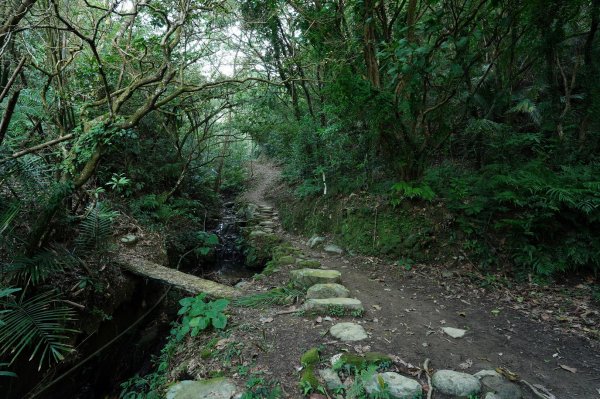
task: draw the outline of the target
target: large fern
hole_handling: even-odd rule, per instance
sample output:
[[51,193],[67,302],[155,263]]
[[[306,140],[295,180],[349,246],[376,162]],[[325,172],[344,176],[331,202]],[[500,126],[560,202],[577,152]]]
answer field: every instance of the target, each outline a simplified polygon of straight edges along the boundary
[[66,306],[58,304],[58,294],[52,290],[37,295],[31,298],[26,298],[22,296],[17,300],[10,298],[0,298],[0,305],[7,313],[2,315],[3,324],[0,328],[0,357],[11,356],[11,364],[28,348],[30,354],[29,361],[39,357],[38,370],[42,367],[45,362],[49,364],[63,359],[65,355],[73,349],[68,343],[69,338],[68,333],[73,333],[77,331],[66,327],[67,323],[74,320],[74,311]]
[[3,272],[15,278],[20,281],[25,282],[30,281],[34,286],[44,281],[52,275],[74,266],[79,261],[65,249],[57,248],[50,248],[29,257],[20,255],[14,257],[12,262],[5,264],[2,268]]
[[86,251],[102,249],[106,244],[108,237],[113,233],[112,226],[113,222],[119,213],[110,209],[108,206],[98,202],[90,206],[85,217],[80,224],[80,232],[76,242],[78,249]]

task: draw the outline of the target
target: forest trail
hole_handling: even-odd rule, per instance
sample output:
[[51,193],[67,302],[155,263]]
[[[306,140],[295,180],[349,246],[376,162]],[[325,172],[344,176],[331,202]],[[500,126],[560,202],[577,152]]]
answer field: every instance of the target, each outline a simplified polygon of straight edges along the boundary
[[[511,306],[508,292],[491,294],[464,278],[434,269],[432,264],[407,271],[380,259],[361,256],[339,255],[308,247],[306,237],[282,232],[283,237],[307,256],[320,261],[323,269],[339,270],[342,274],[342,283],[363,303],[365,310],[363,317],[352,320],[365,328],[370,338],[353,345],[334,341],[327,331],[337,321],[327,318],[318,322],[289,314],[279,315],[264,326],[263,339],[273,340],[273,348],[258,358],[257,362],[281,381],[288,398],[295,397],[291,392],[297,392],[299,358],[305,350],[322,344],[326,352],[336,353],[343,350],[353,352],[374,351],[394,355],[406,362],[419,366],[428,357],[434,370],[449,369],[473,374],[481,370],[501,368],[518,374],[521,379],[547,388],[558,399],[581,398],[589,399],[600,397],[600,355],[597,342],[562,332],[550,322],[540,322],[532,320]],[[244,196],[246,200],[261,204],[274,204],[273,195],[277,195],[278,169],[268,162],[253,163],[253,176],[251,186]],[[466,330],[466,335],[458,340],[442,333],[442,327],[453,327]],[[525,398],[536,398],[524,384],[519,384]],[[256,319],[264,320],[270,316],[263,311],[253,315]],[[288,273],[282,269],[279,278],[288,279]],[[270,280],[261,284],[273,284]]]

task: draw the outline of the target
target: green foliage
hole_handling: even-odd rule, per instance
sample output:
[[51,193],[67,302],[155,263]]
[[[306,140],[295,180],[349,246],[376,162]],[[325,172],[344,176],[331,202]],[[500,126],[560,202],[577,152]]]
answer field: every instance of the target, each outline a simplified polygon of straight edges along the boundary
[[435,198],[435,194],[431,188],[426,184],[424,184],[417,186],[409,182],[398,182],[393,185],[391,189],[392,191],[392,198],[390,202],[393,206],[397,206],[405,199],[413,200],[416,199],[427,201],[431,201]]
[[202,231],[196,233],[196,236],[199,242],[198,246],[194,251],[199,255],[206,255],[210,253],[219,243],[219,239],[217,235],[212,233],[209,233]]
[[[131,182],[131,180],[126,177],[123,173],[119,173],[117,174],[113,174],[113,175],[110,180],[107,184],[111,189],[118,193],[122,193],[123,192],[130,186]],[[128,193],[131,194],[131,192]]]
[[6,312],[1,315],[3,323],[0,327],[0,356],[11,355],[11,364],[28,348],[29,360],[39,357],[38,369],[45,363],[57,362],[63,359],[65,354],[69,353],[72,349],[68,343],[69,339],[68,333],[77,332],[65,326],[69,322],[74,321],[74,312],[69,308],[59,304],[59,297],[54,291],[48,291],[29,298],[22,295],[17,300],[9,296],[0,297],[0,305]]
[[478,252],[484,251],[486,245],[494,245],[494,237],[506,237],[502,253],[512,254],[512,261],[525,273],[531,272],[547,276],[560,272],[582,269],[600,270],[600,242],[593,233],[600,218],[600,192],[598,188],[599,165],[563,166],[557,169],[552,169],[539,159],[521,164],[489,164],[479,171],[465,170],[460,173],[453,167],[442,167],[430,170],[426,178],[436,190],[445,194],[448,207],[457,214],[458,227],[465,233],[476,239]]
[[14,278],[18,281],[25,282],[30,281],[32,285],[37,285],[43,282],[51,276],[55,274],[71,268],[78,264],[79,260],[64,249],[56,248],[58,249],[46,249],[32,256],[15,255],[11,263],[4,265],[4,271],[10,276]]
[[178,314],[183,316],[181,323],[181,327],[177,334],[177,338],[181,339],[189,333],[194,338],[199,332],[212,326],[216,329],[224,329],[227,324],[227,317],[223,312],[230,302],[225,299],[221,299],[205,302],[206,294],[202,293],[195,297],[190,297],[179,300],[181,307]]
[[282,392],[281,388],[278,384],[271,381],[268,381],[263,378],[253,376],[247,381],[246,386],[246,391],[242,394],[241,399],[277,399],[282,397]]
[[114,220],[118,217],[119,213],[110,209],[106,204],[99,202],[95,202],[88,207],[85,217],[79,225],[80,232],[76,242],[78,248],[84,251],[101,250],[106,246],[108,237],[113,233],[112,227]]

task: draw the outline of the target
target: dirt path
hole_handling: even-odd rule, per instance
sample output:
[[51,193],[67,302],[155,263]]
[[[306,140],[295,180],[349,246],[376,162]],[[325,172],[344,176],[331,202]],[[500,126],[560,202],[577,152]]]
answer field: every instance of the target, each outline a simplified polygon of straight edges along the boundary
[[[473,285],[465,278],[432,273],[430,264],[407,271],[379,260],[358,256],[333,255],[306,247],[306,238],[283,232],[284,237],[307,255],[320,261],[324,268],[342,271],[344,285],[362,302],[366,310],[363,317],[354,321],[362,324],[369,334],[370,339],[361,342],[359,347],[332,341],[327,332],[331,325],[341,319],[318,323],[311,319],[288,315],[277,316],[267,324],[253,323],[269,346],[257,359],[258,367],[282,382],[287,397],[300,397],[297,390],[299,358],[305,349],[322,345],[326,354],[332,355],[343,350],[362,351],[366,345],[371,350],[395,355],[408,362],[418,365],[430,357],[434,369],[451,369],[473,373],[483,369],[506,368],[528,381],[548,388],[559,399],[579,398],[584,399],[600,398],[600,355],[597,342],[561,333],[552,323],[532,321],[511,308],[508,303],[495,301],[484,289]],[[278,170],[268,163],[254,163],[254,185],[246,195],[246,199],[258,204],[271,205],[268,195],[272,193],[273,183],[278,180]],[[440,332],[443,326],[461,328],[469,331],[463,339],[453,339]],[[268,316],[258,311],[250,311],[250,320]],[[283,269],[280,273],[280,283],[288,278]],[[574,367],[577,371],[573,373],[560,366]],[[523,388],[526,398],[533,398],[529,391]],[[275,285],[277,281],[270,280],[263,283]]]
[[250,175],[249,188],[243,195],[243,200],[260,205],[273,206],[272,202],[268,199],[268,191],[279,182],[281,173],[279,169],[271,162],[267,160],[260,160],[249,163],[248,167]]

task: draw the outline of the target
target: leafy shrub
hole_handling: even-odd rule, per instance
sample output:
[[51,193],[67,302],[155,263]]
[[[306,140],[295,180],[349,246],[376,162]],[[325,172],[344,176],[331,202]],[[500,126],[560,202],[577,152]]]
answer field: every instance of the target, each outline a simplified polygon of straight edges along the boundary
[[543,160],[534,160],[521,164],[514,165],[503,163],[488,164],[479,170],[461,169],[448,165],[430,169],[425,180],[441,194],[449,209],[456,214],[459,228],[466,234],[476,238],[478,242],[496,246],[495,252],[505,254],[524,273],[532,272],[546,277],[559,272],[578,270],[600,270],[600,240],[596,233],[600,219],[600,166],[596,164],[565,166],[550,168]]
[[183,315],[180,328],[177,334],[179,340],[189,333],[192,337],[196,336],[199,332],[212,326],[216,329],[224,329],[227,324],[227,317],[223,312],[230,302],[225,299],[221,299],[205,302],[206,294],[202,293],[195,297],[184,298],[179,301],[181,308],[177,314]]
[[394,184],[391,189],[392,193],[392,198],[390,202],[394,206],[398,205],[405,199],[413,200],[416,199],[427,201],[431,201],[435,198],[435,194],[431,188],[431,187],[426,184],[416,185],[412,183],[402,181]]

